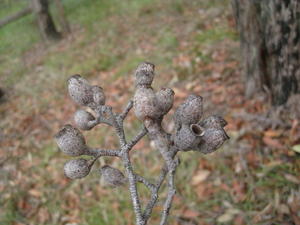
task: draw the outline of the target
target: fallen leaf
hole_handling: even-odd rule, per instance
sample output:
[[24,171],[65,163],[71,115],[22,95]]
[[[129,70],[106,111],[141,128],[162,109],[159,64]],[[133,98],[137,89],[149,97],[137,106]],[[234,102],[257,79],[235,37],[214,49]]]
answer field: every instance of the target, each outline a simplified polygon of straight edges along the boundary
[[239,214],[240,212],[239,210],[232,208],[227,210],[226,211],[224,214],[219,217],[218,217],[217,221],[220,223],[227,223],[233,220],[235,215]]
[[29,194],[35,197],[37,197],[37,198],[42,196],[42,193],[39,191],[35,189],[31,189],[30,191],[29,189]]
[[300,145],[294,145],[292,148],[292,150],[298,153],[300,153]]
[[286,180],[290,181],[291,182],[296,184],[300,184],[300,180],[295,176],[290,174],[285,174],[284,176]]
[[197,185],[202,182],[206,180],[210,174],[210,171],[208,170],[198,170],[196,174],[196,175],[193,176],[192,181],[192,185]]
[[187,218],[194,218],[199,216],[201,214],[199,212],[194,210],[188,209],[184,211],[182,215]]
[[282,133],[282,131],[276,130],[268,130],[264,132],[264,136],[271,137],[271,138],[274,137],[279,137]]
[[267,145],[274,148],[281,149],[285,147],[278,141],[278,140],[270,138],[271,137],[266,136],[263,138],[263,142]]

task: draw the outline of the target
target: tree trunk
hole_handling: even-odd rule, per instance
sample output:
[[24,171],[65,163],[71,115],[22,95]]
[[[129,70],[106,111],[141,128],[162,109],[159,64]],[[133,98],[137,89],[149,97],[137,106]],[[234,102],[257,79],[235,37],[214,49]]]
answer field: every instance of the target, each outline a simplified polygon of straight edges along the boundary
[[61,25],[62,27],[62,32],[65,33],[70,33],[71,30],[70,29],[69,23],[67,22],[65,14],[63,5],[61,1],[62,0],[54,0],[58,13],[58,17]]
[[32,7],[37,16],[37,20],[40,31],[42,36],[44,40],[56,40],[60,38],[61,36],[56,29],[52,18],[49,12],[48,1],[49,0],[32,0]]
[[269,92],[271,95],[273,105],[279,105],[284,104],[293,93],[298,93],[300,88],[300,4],[299,0],[232,0],[235,15],[240,35],[243,71],[246,82],[246,94],[249,98],[256,92],[261,90]]

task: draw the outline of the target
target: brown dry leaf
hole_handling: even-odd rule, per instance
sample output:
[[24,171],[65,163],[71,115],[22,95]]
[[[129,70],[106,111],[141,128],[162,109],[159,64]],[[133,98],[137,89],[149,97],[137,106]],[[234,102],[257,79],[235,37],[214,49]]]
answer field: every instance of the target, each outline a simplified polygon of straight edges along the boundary
[[278,141],[280,140],[273,139],[267,136],[266,135],[263,139],[263,142],[267,145],[274,148],[281,149],[285,147]]
[[246,198],[245,184],[241,182],[239,182],[236,180],[234,180],[232,184],[233,198],[234,196],[235,201],[239,202],[245,200]]
[[42,196],[42,193],[39,191],[35,189],[31,189],[30,191],[29,189],[29,194],[33,196],[33,197],[37,197],[38,198]]
[[285,179],[291,182],[296,184],[300,184],[300,182],[299,178],[293,175],[289,174],[284,174]]
[[256,223],[261,222],[259,221],[263,220],[263,216],[264,216],[269,213],[270,213],[273,207],[273,203],[271,201],[261,212],[257,213],[257,215],[253,218],[253,222]]
[[276,130],[268,129],[270,130],[266,130],[264,133],[264,136],[271,137],[271,138],[276,137],[278,137],[282,135],[282,131],[280,130]]
[[175,97],[178,99],[179,97],[180,99],[185,98],[188,94],[184,91],[182,89],[176,88],[172,88],[175,93]]
[[235,216],[236,215],[240,213],[240,211],[236,209],[232,209],[234,208],[226,210],[226,212],[222,215],[217,218],[217,221],[220,223],[227,223],[233,220]]
[[45,208],[41,208],[38,212],[38,218],[39,224],[43,224],[50,219],[50,215],[47,209]]
[[190,218],[194,218],[199,216],[200,215],[199,211],[192,210],[190,209],[186,209],[182,214],[183,217]]
[[204,181],[209,177],[210,173],[210,171],[208,170],[198,170],[196,174],[193,176],[192,181],[192,185],[197,185]]
[[236,218],[234,220],[234,225],[244,225],[245,224],[244,217],[241,215],[240,215],[236,216]]

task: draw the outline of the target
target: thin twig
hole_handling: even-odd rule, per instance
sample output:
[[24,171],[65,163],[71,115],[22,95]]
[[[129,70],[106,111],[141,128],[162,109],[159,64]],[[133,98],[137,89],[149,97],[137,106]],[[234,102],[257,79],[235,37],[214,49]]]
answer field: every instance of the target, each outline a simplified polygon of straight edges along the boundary
[[124,166],[127,174],[128,175],[129,187],[130,192],[133,206],[136,218],[136,224],[139,225],[143,225],[145,224],[142,214],[141,206],[138,194],[136,182],[136,177],[133,171],[133,169],[130,161],[128,152],[126,152],[122,157]]
[[148,181],[147,179],[140,175],[136,174],[135,173],[136,181],[137,181],[144,184],[152,193],[156,188],[156,186]]
[[166,201],[165,201],[161,220],[160,225],[165,225],[167,221],[167,220],[174,196],[176,193],[175,185],[174,181],[175,171],[176,168],[175,168],[171,171],[169,171],[169,180],[168,184],[169,188],[168,189],[168,193]]
[[[138,225],[142,225],[146,224],[142,216],[142,211],[137,189],[137,183],[136,176],[133,171],[132,165],[129,156],[129,150],[127,146],[125,135],[123,127],[123,121],[125,117],[120,117],[116,115],[111,111],[113,110],[108,110],[112,123],[113,127],[114,127],[120,142],[121,149],[121,153],[119,154],[121,157],[128,177],[129,185],[129,189],[134,210],[136,218],[136,224]],[[126,109],[124,115],[126,116],[128,113],[131,107],[126,107]]]
[[122,122],[126,117],[131,109],[132,109],[133,105],[133,101],[131,100],[130,100],[127,105],[123,111],[119,116],[121,118]]
[[90,148],[89,150],[88,148],[88,155],[95,156],[93,157],[109,156],[114,157],[118,157],[120,156],[120,152],[122,152],[118,149],[94,149]]
[[143,126],[143,127],[135,137],[127,144],[126,148],[130,151],[134,145],[135,145],[148,133],[147,129]]
[[159,177],[156,183],[155,184],[155,188],[151,194],[151,197],[145,208],[143,215],[144,218],[146,222],[147,222],[157,201],[158,197],[158,193],[161,186],[168,172],[167,166],[165,165],[162,169]]

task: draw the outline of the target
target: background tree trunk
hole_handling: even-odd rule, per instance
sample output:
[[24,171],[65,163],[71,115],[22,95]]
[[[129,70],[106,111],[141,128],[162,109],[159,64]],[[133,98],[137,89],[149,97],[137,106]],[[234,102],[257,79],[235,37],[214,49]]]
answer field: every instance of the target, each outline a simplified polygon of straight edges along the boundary
[[44,40],[56,40],[60,38],[61,36],[56,29],[52,18],[49,12],[48,1],[49,0],[32,0],[32,7],[37,16],[37,20],[41,34]]
[[249,98],[256,92],[261,90],[268,91],[271,95],[273,105],[279,105],[284,104],[293,93],[299,92],[300,86],[300,4],[299,0],[232,0],[236,20],[240,35],[243,71],[246,82],[246,94]]
[[58,13],[58,17],[61,25],[62,27],[62,32],[65,33],[70,33],[70,27],[68,22],[66,18],[64,8],[62,3],[61,0],[54,0]]

